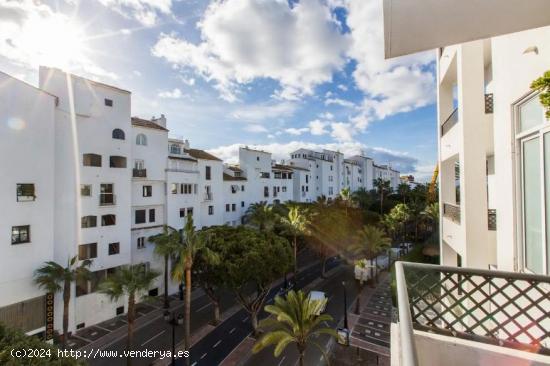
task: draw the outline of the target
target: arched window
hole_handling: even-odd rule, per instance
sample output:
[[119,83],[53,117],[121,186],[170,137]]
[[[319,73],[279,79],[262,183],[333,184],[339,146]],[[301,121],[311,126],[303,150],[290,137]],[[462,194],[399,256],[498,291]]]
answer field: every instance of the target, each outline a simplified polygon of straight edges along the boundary
[[143,134],[138,134],[136,137],[136,143],[137,145],[141,145],[146,146],[147,144],[147,139],[145,135]]
[[114,129],[112,132],[112,138],[114,139],[125,140],[125,134],[123,130],[119,129]]

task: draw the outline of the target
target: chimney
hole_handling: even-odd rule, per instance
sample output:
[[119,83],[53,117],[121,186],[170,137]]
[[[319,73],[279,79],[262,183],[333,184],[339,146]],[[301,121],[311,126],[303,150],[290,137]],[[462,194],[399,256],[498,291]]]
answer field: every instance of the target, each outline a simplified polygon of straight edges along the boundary
[[166,128],[166,119],[164,114],[160,114],[162,115],[158,118],[153,117],[152,120],[155,123],[165,128]]
[[184,147],[185,149],[189,149],[190,148],[190,144],[188,139],[187,138],[184,142]]

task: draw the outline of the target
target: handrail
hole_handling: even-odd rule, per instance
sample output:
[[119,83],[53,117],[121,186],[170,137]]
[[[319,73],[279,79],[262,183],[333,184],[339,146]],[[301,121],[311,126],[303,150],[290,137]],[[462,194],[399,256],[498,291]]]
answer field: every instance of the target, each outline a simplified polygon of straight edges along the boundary
[[418,366],[418,361],[415,344],[414,343],[414,334],[408,294],[402,261],[397,261],[395,264],[396,274],[397,290],[400,334],[401,352],[402,362],[403,366]]
[[441,125],[441,136],[445,135],[458,121],[458,108],[455,108],[451,114],[448,117]]

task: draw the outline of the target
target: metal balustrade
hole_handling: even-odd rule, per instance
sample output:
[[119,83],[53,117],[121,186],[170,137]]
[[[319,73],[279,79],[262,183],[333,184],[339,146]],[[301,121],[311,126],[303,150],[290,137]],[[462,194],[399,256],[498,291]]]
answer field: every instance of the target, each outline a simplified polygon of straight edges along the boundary
[[493,231],[496,230],[496,224],[497,226],[496,217],[496,209],[488,209],[488,229]]
[[444,203],[443,208],[443,215],[448,218],[457,223],[461,223],[460,206],[455,205],[447,203]]
[[491,93],[487,93],[489,94],[485,94],[485,114],[492,114],[493,112],[493,94]]
[[441,128],[441,136],[445,135],[458,121],[458,108],[455,108],[454,110],[444,122],[442,123]]
[[146,169],[140,169],[134,168],[133,171],[133,177],[144,178],[148,177],[147,176],[147,172]]
[[[550,276],[510,272],[453,267],[403,262],[396,262],[398,271],[397,282],[400,323],[400,327],[407,328],[408,324],[414,329],[527,351],[550,355]],[[415,343],[409,338],[414,337],[408,329],[403,329],[401,342],[402,350]],[[408,305],[409,311],[402,309],[402,304]]]

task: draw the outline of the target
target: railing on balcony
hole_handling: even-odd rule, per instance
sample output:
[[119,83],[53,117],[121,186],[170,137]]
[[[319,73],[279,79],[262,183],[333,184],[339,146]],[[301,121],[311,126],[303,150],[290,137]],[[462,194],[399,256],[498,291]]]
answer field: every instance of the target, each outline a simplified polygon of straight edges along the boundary
[[550,355],[550,318],[548,314],[550,307],[550,276],[521,273],[431,265],[405,262],[396,262],[397,289],[402,352],[404,365],[416,365],[417,361],[412,328],[424,331],[543,354]]
[[497,226],[496,219],[496,209],[488,209],[488,229],[493,231],[496,230],[496,224]]
[[206,192],[204,195],[204,201],[211,201],[213,200],[213,196],[212,192]]
[[133,177],[145,178],[147,177],[147,173],[146,169],[138,169],[134,168],[133,171]]
[[102,206],[112,206],[116,204],[116,195],[115,195],[111,193],[101,193],[99,197],[99,205]]
[[492,114],[493,112],[493,94],[491,93],[487,93],[489,94],[485,94],[485,113],[488,114]]
[[455,205],[447,203],[444,203],[443,208],[443,215],[448,218],[457,223],[461,223],[460,206]]
[[445,135],[458,121],[458,108],[455,108],[454,110],[441,126],[441,136]]

